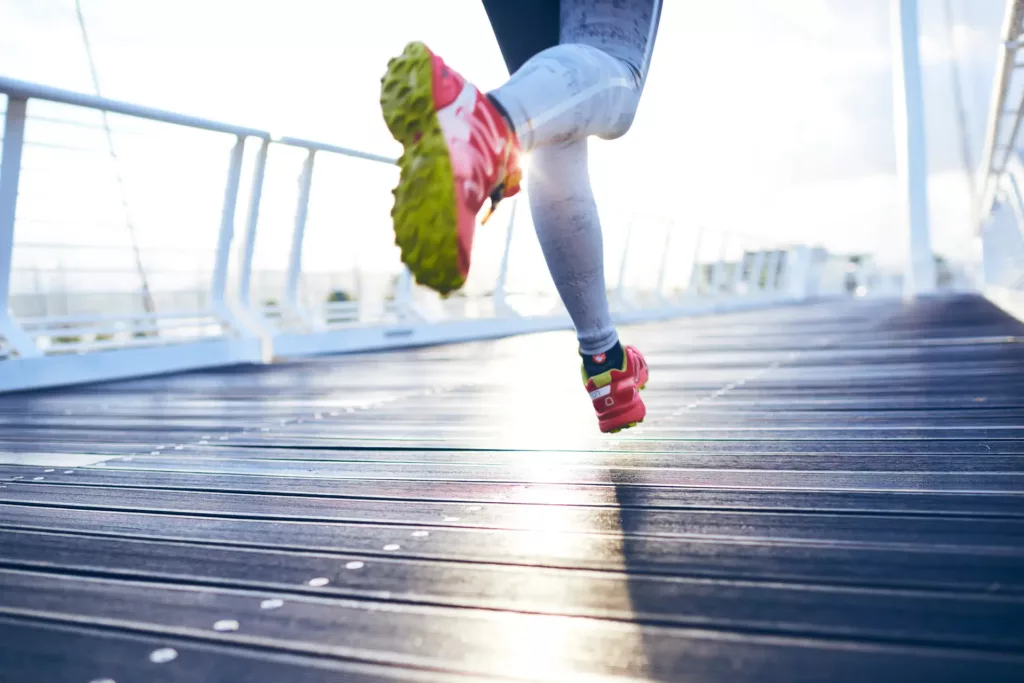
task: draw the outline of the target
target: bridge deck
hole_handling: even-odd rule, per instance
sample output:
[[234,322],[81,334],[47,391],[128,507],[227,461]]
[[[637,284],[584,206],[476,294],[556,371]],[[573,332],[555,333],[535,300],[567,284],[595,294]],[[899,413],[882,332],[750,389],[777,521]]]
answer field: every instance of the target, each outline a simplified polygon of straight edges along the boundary
[[228,681],[271,682],[488,679],[494,677],[574,680],[572,673],[671,680],[784,681],[1024,680],[1024,329],[979,298],[955,297],[914,304],[854,300],[633,327],[627,337],[646,351],[652,366],[648,424],[615,437],[599,438],[577,378],[570,336],[556,334],[450,347],[315,360],[259,370],[230,370],[0,398],[0,681]]

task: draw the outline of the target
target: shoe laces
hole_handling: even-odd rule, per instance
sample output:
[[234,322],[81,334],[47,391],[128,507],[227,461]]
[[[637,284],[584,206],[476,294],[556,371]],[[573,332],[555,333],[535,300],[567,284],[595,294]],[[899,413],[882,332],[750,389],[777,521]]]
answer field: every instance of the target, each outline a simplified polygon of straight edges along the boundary
[[510,148],[506,153],[505,167],[510,167],[506,176],[493,190],[489,195],[490,205],[480,224],[485,224],[495,212],[497,207],[502,200],[516,195],[520,191],[522,172],[517,159],[510,158],[516,152]]

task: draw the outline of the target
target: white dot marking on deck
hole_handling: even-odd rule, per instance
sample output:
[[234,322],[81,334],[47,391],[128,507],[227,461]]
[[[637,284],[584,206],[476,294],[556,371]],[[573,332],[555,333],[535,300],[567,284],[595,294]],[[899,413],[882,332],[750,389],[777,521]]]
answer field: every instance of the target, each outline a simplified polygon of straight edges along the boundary
[[366,565],[361,561],[350,561],[345,565],[346,569],[353,570],[357,570],[362,568]]
[[44,473],[50,473],[55,472],[55,469],[51,468],[44,470]]
[[284,601],[280,599],[267,599],[263,600],[260,604],[260,608],[266,610],[278,609],[284,605]]
[[36,476],[38,477],[33,477],[33,480],[36,481],[44,480],[45,478],[41,476]]
[[311,579],[306,584],[313,587],[320,587],[325,586],[329,583],[329,579],[322,577],[319,577]]
[[227,619],[223,620],[220,620],[214,623],[213,628],[215,631],[222,632],[237,631],[239,628],[239,622],[231,619]]
[[70,474],[74,473],[74,470],[66,470],[65,469],[64,474]]
[[178,654],[176,650],[172,648],[160,648],[150,653],[149,660],[155,663],[167,663],[172,661],[177,658]]
[[115,683],[117,682],[113,679],[109,678],[100,678],[96,679],[94,679],[89,683]]
[[400,545],[395,543],[391,543],[384,546],[383,545],[383,550],[388,551],[392,551],[399,550],[401,546]]
[[419,530],[417,531],[413,531],[411,535],[417,538],[423,538],[429,536],[429,531]]

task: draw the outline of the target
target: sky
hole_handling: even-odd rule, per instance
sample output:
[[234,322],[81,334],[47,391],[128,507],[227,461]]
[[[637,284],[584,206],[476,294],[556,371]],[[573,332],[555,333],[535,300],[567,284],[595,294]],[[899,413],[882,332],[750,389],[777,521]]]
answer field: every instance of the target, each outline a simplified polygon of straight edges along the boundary
[[[629,271],[639,278],[671,230],[675,254],[705,229],[704,249],[720,249],[726,232],[730,249],[775,241],[819,244],[836,251],[872,251],[884,262],[901,263],[908,238],[895,175],[890,0],[667,0],[646,91],[633,130],[620,140],[592,142],[592,174],[605,226],[609,279],[614,283],[627,230],[633,224]],[[412,39],[422,40],[483,89],[497,87],[508,75],[481,5],[477,0],[81,0],[104,96],[389,155],[400,153],[378,115],[378,87],[387,60]],[[954,58],[963,79],[973,164],[979,161],[1004,0],[952,0],[954,46],[949,45],[944,0],[919,0],[933,246],[952,259],[968,253],[971,242],[970,205],[950,76]],[[135,220],[147,234],[147,258],[165,265],[173,248],[209,251],[216,234],[229,140],[117,121],[122,168]],[[394,261],[387,215],[393,170],[364,162],[319,159],[304,260],[312,270],[331,271]],[[0,0],[0,75],[86,92],[93,90],[72,0]],[[24,184],[18,238],[21,242],[100,238],[101,231],[80,217],[101,214],[115,243],[124,217],[111,178],[92,171],[57,182],[50,171]],[[286,259],[295,177],[302,156],[282,152],[271,156],[256,258],[258,268],[281,268]],[[541,261],[524,204],[517,212],[510,277],[524,284],[537,279]],[[479,279],[493,277],[503,242],[507,210],[479,232]],[[102,151],[100,131],[40,124],[29,132]],[[27,160],[53,170],[64,157],[37,150]],[[26,247],[15,255],[23,265],[49,258]],[[38,107],[36,114],[84,116]]]

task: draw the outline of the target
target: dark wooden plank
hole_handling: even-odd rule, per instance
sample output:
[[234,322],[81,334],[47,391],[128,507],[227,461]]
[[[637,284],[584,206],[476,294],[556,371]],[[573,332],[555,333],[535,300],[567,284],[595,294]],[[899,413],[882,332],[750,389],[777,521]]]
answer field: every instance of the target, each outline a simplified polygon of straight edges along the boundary
[[[9,568],[38,569],[71,574],[265,590],[277,595],[305,594],[445,606],[579,616],[640,623],[751,631],[797,636],[860,638],[880,641],[1016,651],[1024,647],[1024,622],[1018,619],[1024,598],[1000,591],[915,590],[770,580],[696,578],[634,574],[624,567],[619,571],[596,572],[417,560],[352,554],[345,556],[233,548],[214,548],[190,544],[0,530],[5,552],[0,564]],[[325,577],[330,583],[315,588],[304,585],[313,577]]]
[[[325,460],[291,460],[179,459],[140,456],[128,461],[122,459],[113,464],[99,463],[96,468],[111,469],[185,471],[224,474],[250,474],[318,477],[399,480],[497,482],[519,485],[538,483],[658,485],[669,486],[706,485],[733,486],[756,486],[762,480],[766,486],[838,488],[854,488],[876,490],[909,489],[913,490],[1006,491],[1024,491],[1024,478],[1020,473],[1010,472],[973,474],[961,472],[917,472],[870,470],[864,472],[811,470],[801,471],[792,469],[780,472],[747,469],[671,470],[557,468],[533,467],[526,463],[519,469],[478,468],[429,466],[390,463],[373,466]],[[543,477],[537,475],[543,471],[550,473]]]
[[109,487],[117,491],[134,488],[227,493],[255,493],[335,499],[428,501],[471,504],[574,505],[611,508],[655,508],[719,510],[851,512],[855,513],[1019,517],[1024,516],[1024,495],[1017,493],[968,491],[954,492],[933,492],[922,489],[920,483],[908,490],[847,490],[818,487],[801,489],[777,486],[766,476],[746,488],[617,484],[564,484],[537,482],[510,486],[501,483],[422,480],[345,479],[271,476],[260,474],[221,475],[192,472],[166,472],[150,470],[119,470],[96,468],[67,469],[19,466],[0,466],[0,482],[19,476],[18,482],[28,486],[88,486]]
[[453,507],[452,503],[424,501],[327,499],[270,495],[191,492],[187,497],[173,491],[146,489],[102,489],[95,487],[40,487],[15,482],[0,491],[0,510],[8,511],[15,504],[53,507],[71,510],[133,511],[138,513],[175,514],[218,519],[241,519],[292,522],[391,525],[425,525],[442,528],[446,518],[456,514],[459,519],[446,525],[477,529],[534,531],[552,534],[604,534],[686,539],[697,535],[736,539],[815,541],[826,539],[834,543],[862,543],[914,545],[959,545],[965,547],[1024,549],[1024,518],[1007,518],[922,516],[897,513],[875,514],[806,511],[783,513],[762,510],[736,511],[693,509],[654,509],[633,507],[601,508],[560,505],[482,505]]
[[906,448],[908,453],[923,450],[927,452],[979,452],[987,445],[996,452],[1024,454],[1024,441],[1013,439],[960,439],[932,438],[940,435],[920,433],[915,437],[896,440],[895,436],[860,434],[858,439],[829,439],[821,434],[806,438],[795,438],[796,434],[788,432],[772,440],[724,439],[712,442],[708,434],[672,435],[651,435],[644,428],[629,437],[595,438],[561,438],[557,435],[546,441],[515,433],[495,434],[470,434],[454,429],[447,432],[422,435],[377,429],[373,432],[356,434],[348,430],[331,433],[323,431],[306,434],[283,429],[232,435],[222,444],[243,447],[330,448],[343,449],[359,448],[376,450],[385,448],[451,450],[565,451],[590,452],[689,452],[710,443],[742,452],[792,452],[808,449],[830,451],[865,452],[894,451]]
[[[986,547],[908,543],[842,543],[830,536],[816,540],[743,536],[730,538],[695,534],[690,538],[631,536],[592,533],[574,534],[544,532],[544,515],[535,517],[540,531],[500,531],[460,527],[462,518],[441,518],[433,525],[385,525],[263,521],[0,505],[0,527],[37,530],[53,530],[149,540],[187,541],[222,546],[380,556],[613,571],[627,567],[631,572],[726,577],[770,577],[889,586],[969,587],[976,591],[996,590],[1018,591],[1024,578],[1024,553],[1019,546]],[[413,535],[426,530],[430,536]]]
[[254,683],[336,683],[341,680],[356,683],[379,683],[397,681],[412,681],[430,683],[453,680],[477,683],[486,679],[428,672],[404,668],[377,666],[311,656],[171,636],[141,633],[86,624],[61,624],[49,620],[0,616],[0,673],[3,683],[71,683],[142,681],[149,683],[194,683],[198,681],[243,681]]
[[[676,465],[675,457],[694,455],[752,455],[765,454],[790,456],[905,455],[911,456],[930,455],[1024,455],[1024,441],[954,441],[922,440],[893,442],[884,440],[835,442],[819,441],[709,441],[697,439],[675,439],[609,438],[599,441],[577,441],[547,448],[536,442],[523,449],[510,447],[499,442],[488,446],[460,444],[455,438],[424,440],[399,436],[367,438],[350,436],[343,430],[317,438],[297,437],[278,429],[265,432],[204,438],[189,442],[156,444],[157,454],[198,456],[218,458],[239,455],[250,457],[290,457],[323,458],[321,451],[330,451],[330,460],[398,460],[421,462],[442,458],[472,458],[476,456],[520,462],[529,457],[584,463],[592,460],[601,463],[622,454],[643,454],[636,462],[654,467]],[[148,447],[137,449],[132,455],[154,454]],[[580,452],[586,454],[586,460],[579,457]]]
[[[533,614],[361,602],[327,597],[289,595],[279,609],[261,609],[262,601],[277,597],[265,592],[191,587],[0,570],[0,586],[12,599],[0,608],[0,615],[31,616],[81,623],[88,619],[122,629],[189,638],[218,636],[216,640],[255,647],[270,644],[282,651],[489,676],[527,677],[555,681],[582,675],[640,675],[658,680],[677,680],[681,676],[719,677],[734,669],[728,680],[821,680],[797,673],[801,661],[832,679],[854,680],[849,674],[878,669],[904,677],[938,674],[941,680],[951,672],[1001,680],[1020,670],[1024,657],[978,651],[780,637],[735,632],[727,635],[708,630],[653,627],[619,622]],[[217,633],[213,626],[224,619],[238,622],[237,630]],[[417,633],[417,638],[395,637],[402,633]],[[852,672],[844,668],[858,661]]]

